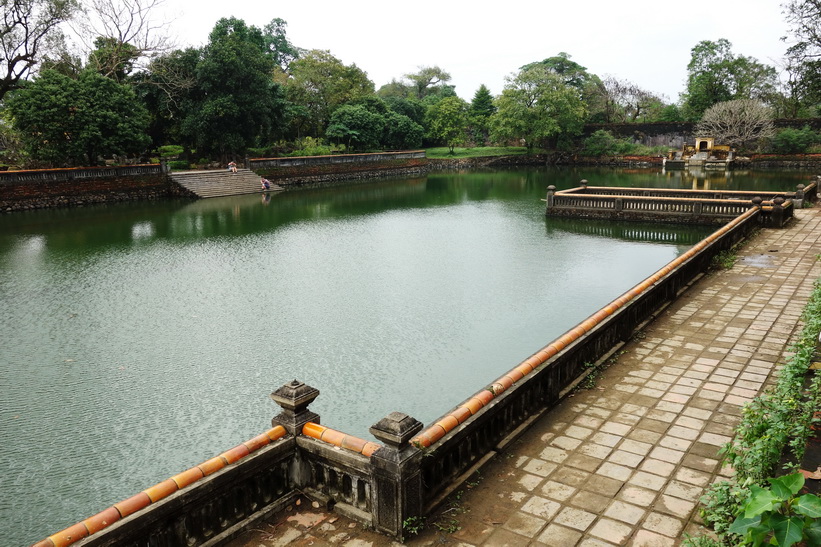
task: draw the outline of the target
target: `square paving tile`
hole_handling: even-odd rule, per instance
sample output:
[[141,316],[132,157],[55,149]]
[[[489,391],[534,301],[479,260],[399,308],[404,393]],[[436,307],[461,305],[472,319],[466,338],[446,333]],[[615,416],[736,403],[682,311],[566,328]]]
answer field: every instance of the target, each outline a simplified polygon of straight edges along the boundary
[[596,518],[596,514],[572,507],[566,507],[553,519],[553,523],[561,525],[584,532]]
[[630,524],[636,524],[646,515],[646,509],[623,501],[616,500],[612,502],[608,508],[604,511],[604,515],[613,519]]
[[502,527],[517,534],[531,538],[535,537],[545,525],[546,521],[531,514],[520,512],[516,512],[505,523]]
[[632,527],[622,523],[610,519],[602,518],[591,529],[589,533],[593,536],[604,539],[610,542],[621,546],[627,539],[633,531]]
[[526,512],[547,520],[551,519],[559,510],[562,507],[560,503],[537,496],[532,496],[522,507],[522,511]]
[[567,547],[576,545],[582,537],[582,533],[556,524],[549,524],[537,539],[538,542],[550,547]]

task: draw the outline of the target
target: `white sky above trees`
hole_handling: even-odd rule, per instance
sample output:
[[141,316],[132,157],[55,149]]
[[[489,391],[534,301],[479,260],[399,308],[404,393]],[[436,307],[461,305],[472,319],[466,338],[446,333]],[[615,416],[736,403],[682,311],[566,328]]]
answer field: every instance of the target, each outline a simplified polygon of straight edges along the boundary
[[402,2],[367,0],[330,1],[322,0],[234,0],[226,3],[209,0],[167,0],[163,8],[172,20],[169,30],[179,47],[204,45],[217,19],[234,16],[260,28],[275,18],[286,20],[289,41],[300,48],[328,50],[345,64],[357,64],[375,84],[376,88],[425,66],[436,65],[449,72],[458,95],[470,102],[478,86],[485,84],[495,96],[504,88],[504,78],[525,65],[566,51],[574,61],[601,77],[611,75],[634,83],[675,103],[684,89],[691,48],[702,40],[729,39],[734,54],[749,56],[778,68],[787,46],[780,38],[788,33],[779,0],[730,0],[699,4],[650,0],[607,1],[603,0],[492,2],[429,0]]

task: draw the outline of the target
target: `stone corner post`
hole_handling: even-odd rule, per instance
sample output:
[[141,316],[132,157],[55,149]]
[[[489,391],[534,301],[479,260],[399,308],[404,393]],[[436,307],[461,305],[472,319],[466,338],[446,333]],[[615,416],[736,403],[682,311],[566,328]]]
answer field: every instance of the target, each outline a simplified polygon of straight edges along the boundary
[[805,197],[804,189],[806,185],[802,184],[798,184],[793,200],[793,204],[794,208],[799,209],[803,208],[803,204]]
[[783,204],[785,200],[779,196],[772,200],[773,202],[772,214],[773,218],[773,226],[779,228],[783,227],[787,220],[784,209]]
[[291,382],[282,386],[269,395],[283,410],[272,419],[272,426],[282,425],[290,435],[295,436],[301,435],[303,426],[308,422],[320,423],[320,416],[308,410],[308,406],[313,402],[320,393],[318,389],[309,386],[295,379]]
[[554,206],[554,197],[556,189],[555,185],[551,185],[547,187],[546,204],[546,208],[548,210]]
[[404,533],[403,525],[409,518],[422,516],[423,506],[421,466],[422,451],[409,443],[410,439],[423,428],[423,423],[401,412],[392,412],[369,429],[374,436],[386,445],[371,455],[371,463],[373,467],[373,503],[374,525],[377,530],[402,540]]

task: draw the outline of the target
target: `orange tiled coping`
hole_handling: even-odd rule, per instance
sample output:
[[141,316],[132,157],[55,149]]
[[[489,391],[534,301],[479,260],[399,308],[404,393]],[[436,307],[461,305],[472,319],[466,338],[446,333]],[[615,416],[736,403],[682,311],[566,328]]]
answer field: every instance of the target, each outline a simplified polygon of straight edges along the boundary
[[678,267],[754,213],[756,209],[752,208],[717,230],[649,277],[610,303],[556,340],[546,346],[482,390],[466,400],[449,413],[411,439],[411,443],[427,448],[435,443],[527,375],[585,334],[626,304],[652,286]]
[[364,440],[312,422],[308,422],[304,426],[302,431],[303,435],[328,443],[332,445],[359,453],[369,458],[377,449],[382,448],[381,444]]
[[50,536],[31,547],[62,547],[70,545],[109,526],[115,522],[136,512],[203,478],[285,436],[287,432],[283,426],[277,426],[272,429],[222,453],[218,456],[180,473],[106,509],[99,513]]

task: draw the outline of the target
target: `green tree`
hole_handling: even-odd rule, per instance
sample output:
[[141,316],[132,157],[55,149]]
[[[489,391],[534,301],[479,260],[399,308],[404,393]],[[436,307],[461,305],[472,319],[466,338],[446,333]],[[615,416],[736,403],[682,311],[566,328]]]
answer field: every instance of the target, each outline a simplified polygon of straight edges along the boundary
[[2,11],[2,21],[0,25],[0,101],[10,91],[19,87],[20,83],[26,78],[42,59],[43,52],[61,37],[59,25],[72,17],[77,8],[76,0],[0,0]]
[[189,48],[185,50],[176,50],[155,58],[150,63],[147,70],[136,74],[131,81],[137,94],[146,106],[151,117],[149,131],[154,147],[169,143],[179,143],[191,148],[195,146],[194,136],[187,136],[183,130],[183,121],[198,103],[194,96],[197,83],[197,68],[202,56],[202,49]]
[[537,66],[541,66],[549,72],[554,74],[560,77],[564,84],[577,89],[581,92],[594,82],[595,76],[587,72],[587,69],[574,61],[570,60],[571,56],[565,52],[561,52],[555,56],[547,58],[539,62],[530,63],[520,68],[521,72]]
[[471,129],[474,141],[480,144],[484,144],[487,140],[489,135],[490,117],[494,114],[496,110],[490,90],[482,83],[475,93],[471,103],[469,112]]
[[350,149],[371,149],[379,146],[384,128],[385,120],[380,114],[372,112],[362,105],[345,105],[338,108],[331,116],[330,123],[326,132],[327,137],[343,140]]
[[399,81],[394,78],[388,83],[383,85],[376,92],[378,96],[384,99],[407,99],[413,96],[413,91],[410,85],[404,82]]
[[382,143],[385,148],[397,150],[420,148],[424,134],[424,130],[422,126],[403,114],[391,111],[385,117],[385,129],[383,135]]
[[285,105],[280,86],[273,81],[274,61],[270,54],[262,31],[236,18],[225,18],[218,21],[211,33],[196,69],[196,87],[183,124],[183,132],[195,142],[199,154],[219,154],[222,159],[244,152],[246,148],[257,145],[272,138],[282,121]]
[[421,66],[418,72],[404,75],[404,77],[410,81],[410,89],[414,98],[421,100],[430,95],[439,93],[442,87],[447,86],[447,82],[451,81],[451,75],[447,72],[437,66]]
[[286,84],[287,97],[290,102],[306,108],[310,121],[309,126],[315,136],[324,135],[332,113],[343,104],[347,104],[374,93],[374,84],[368,79],[367,74],[355,65],[345,65],[328,51],[311,50],[290,64],[290,76]]
[[263,28],[263,35],[267,50],[272,58],[273,63],[282,71],[287,72],[291,63],[300,56],[299,48],[295,47],[289,40],[286,35],[286,30],[287,22],[279,18],[275,18]]
[[392,111],[406,116],[419,125],[423,125],[426,109],[422,103],[413,99],[408,99],[396,97],[386,97],[385,102]]
[[804,126],[802,129],[788,128],[783,129],[776,133],[771,142],[773,152],[781,154],[799,154],[806,153],[812,145],[821,142],[821,135],[812,130],[809,126]]
[[99,37],[94,42],[95,48],[89,56],[87,67],[120,83],[124,83],[126,79],[133,71],[135,62],[139,56],[139,52],[137,48],[126,43],[121,43],[115,39]]
[[620,123],[655,120],[659,117],[664,106],[663,100],[655,94],[629,81],[621,80],[611,76],[594,82],[590,87],[594,100],[588,102],[589,105],[595,105],[596,111],[593,115],[598,123]]
[[791,44],[787,51],[787,62],[786,71],[788,75],[786,94],[786,114],[792,116],[811,116],[818,115],[821,102],[821,30],[821,2],[817,0],[791,0],[783,5],[787,22],[790,26],[790,37],[785,37]]
[[452,154],[455,147],[463,142],[467,122],[468,104],[458,96],[444,98],[430,107],[427,114],[428,137],[447,146]]
[[147,134],[148,114],[130,87],[106,78],[91,70],[84,70],[76,80],[51,70],[42,72],[38,77],[10,95],[7,105],[13,116],[15,128],[19,131],[23,146],[32,159],[45,162],[55,166],[96,165],[100,157],[140,153],[150,143]]
[[726,38],[715,41],[703,40],[691,49],[691,61],[688,65],[688,76],[686,90],[682,97],[683,109],[687,119],[697,121],[708,108],[718,103],[738,99],[755,99],[767,102],[773,99],[776,91],[777,76],[773,67],[760,63],[752,57],[737,56],[731,52],[732,45]]
[[555,147],[562,136],[574,136],[580,133],[587,115],[587,111],[576,89],[566,85],[561,77],[542,66],[533,66],[521,71],[515,76],[508,77],[502,94],[496,101],[497,112],[491,119],[491,131],[496,142],[518,139],[522,139],[530,152],[536,146]]

